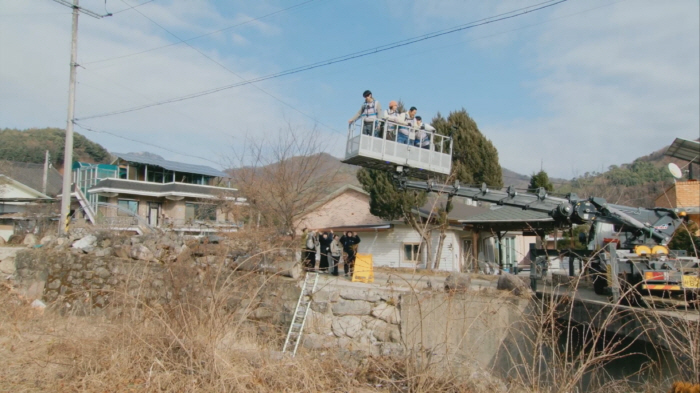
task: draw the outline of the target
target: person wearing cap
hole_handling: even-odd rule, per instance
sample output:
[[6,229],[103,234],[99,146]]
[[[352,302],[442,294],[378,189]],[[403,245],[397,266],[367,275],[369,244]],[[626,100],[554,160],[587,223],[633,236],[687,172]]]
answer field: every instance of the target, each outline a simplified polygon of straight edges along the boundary
[[372,135],[372,130],[374,129],[376,121],[381,110],[381,106],[379,102],[374,99],[370,90],[366,90],[363,94],[365,101],[358,112],[347,123],[352,124],[361,117],[363,121],[362,133],[365,135]]
[[393,100],[389,102],[389,109],[384,111],[383,116],[382,116],[385,121],[385,127],[387,131],[387,140],[391,141],[395,141],[397,128],[397,124],[390,124],[386,123],[387,122],[398,123],[402,123],[405,116],[405,114],[398,112],[398,102]]
[[406,126],[399,126],[398,130],[397,141],[399,143],[406,144],[410,144],[412,129],[415,125],[415,116],[417,112],[417,107],[411,107],[409,111],[403,114],[404,116],[401,122]]
[[415,116],[415,127],[418,131],[414,142],[416,147],[420,147],[424,149],[430,149],[431,139],[431,133],[435,131],[435,128],[428,124],[423,123],[421,116]]

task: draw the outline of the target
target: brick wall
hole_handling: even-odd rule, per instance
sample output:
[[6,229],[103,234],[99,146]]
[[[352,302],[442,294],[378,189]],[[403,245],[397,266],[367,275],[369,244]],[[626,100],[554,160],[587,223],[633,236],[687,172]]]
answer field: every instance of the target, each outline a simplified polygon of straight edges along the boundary
[[376,224],[380,224],[385,221],[373,215],[369,212],[369,196],[354,190],[349,189],[301,218],[297,224],[299,230],[304,227],[316,229],[333,227],[363,225]]
[[696,180],[692,181],[680,182],[676,183],[676,191],[677,207],[696,207],[700,206],[700,182]]
[[691,181],[676,182],[676,184],[669,188],[656,199],[655,204],[656,207],[665,207],[669,208],[684,207],[696,207],[700,206],[700,183],[696,180],[689,180]]

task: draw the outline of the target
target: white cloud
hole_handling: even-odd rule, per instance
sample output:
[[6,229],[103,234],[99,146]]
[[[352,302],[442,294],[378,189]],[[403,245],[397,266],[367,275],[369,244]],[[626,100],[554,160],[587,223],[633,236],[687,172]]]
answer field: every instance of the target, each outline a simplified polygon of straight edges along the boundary
[[530,64],[542,77],[528,83],[533,90],[533,98],[544,105],[548,115],[532,119],[515,119],[481,126],[493,140],[499,150],[502,165],[528,174],[540,169],[540,158],[544,159],[545,168],[551,175],[568,178],[589,171],[605,170],[609,165],[627,162],[671,143],[675,137],[696,138],[700,135],[700,101],[698,18],[698,3],[694,1],[679,1],[661,4],[653,1],[635,1],[616,4],[593,14],[556,21],[540,34],[539,39],[523,51],[534,54],[529,59]]
[[[181,44],[110,62],[91,63],[91,61],[129,54],[167,44],[176,40],[131,10],[110,18],[95,20],[84,15],[80,17],[78,52],[79,62],[86,68],[79,68],[76,113],[77,118],[136,106],[238,82],[240,78],[228,72],[185,45]],[[0,4],[0,13],[27,13],[27,18],[6,20],[0,26],[0,46],[3,60],[0,64],[0,126],[22,128],[52,126],[65,127],[69,67],[70,31],[71,18],[69,13],[38,17],[31,13],[62,10],[52,2],[39,7],[35,4],[13,2]],[[285,113],[278,102],[251,86],[244,86],[197,99],[152,108],[116,116],[78,121],[92,128],[120,134],[127,138],[145,141],[174,150],[205,157],[216,157],[249,133],[259,133],[263,130],[276,130],[284,127],[288,117],[291,122],[306,123],[294,113]],[[156,2],[138,8],[167,29],[189,37],[213,30],[212,26],[231,26],[235,21],[223,19],[205,1],[168,3]],[[195,163],[206,163],[107,135],[91,133],[76,127],[77,131],[115,151],[152,151],[165,157]],[[208,49],[202,51],[246,79],[257,77],[256,60]],[[232,39],[242,44],[246,39],[242,34]],[[254,28],[272,32],[263,24],[256,24]],[[272,94],[288,101],[282,94],[272,90]]]

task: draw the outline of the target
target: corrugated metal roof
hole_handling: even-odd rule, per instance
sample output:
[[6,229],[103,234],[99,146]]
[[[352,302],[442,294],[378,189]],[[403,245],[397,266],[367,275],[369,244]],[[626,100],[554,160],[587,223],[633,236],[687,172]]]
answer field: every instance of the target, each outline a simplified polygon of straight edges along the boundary
[[[37,191],[42,192],[43,174],[43,164],[18,162],[14,162],[6,161],[0,167],[0,172],[8,177],[13,179]],[[57,196],[62,190],[62,175],[54,168],[50,166],[47,176],[47,184],[46,195],[51,196]]]
[[133,154],[119,153],[110,153],[113,155],[125,161],[133,162],[143,164],[157,166],[169,170],[179,172],[218,177],[229,178],[229,175],[221,171],[208,166],[189,164],[172,161],[151,157],[147,157]]
[[122,190],[139,192],[160,193],[183,193],[200,194],[203,196],[217,196],[224,193],[235,193],[237,190],[233,188],[229,188],[206,186],[184,183],[156,183],[117,179],[105,179],[90,188],[89,192],[102,192],[106,190],[113,190],[117,189]]
[[[454,196],[452,203],[452,209],[448,215],[449,220],[461,222],[463,220],[483,213],[488,210],[486,207],[468,205],[465,198]],[[447,198],[444,194],[438,198],[432,195],[427,198],[427,199],[425,204],[417,210],[421,216],[426,217],[430,214],[431,211],[438,210],[444,210]]]
[[672,144],[666,151],[665,154],[666,155],[688,161],[695,162],[700,162],[700,142],[676,138]]
[[523,222],[546,221],[554,221],[548,214],[531,210],[525,210],[517,207],[505,206],[492,206],[491,209],[483,213],[475,215],[463,220],[458,221],[462,223],[474,223],[497,222]]

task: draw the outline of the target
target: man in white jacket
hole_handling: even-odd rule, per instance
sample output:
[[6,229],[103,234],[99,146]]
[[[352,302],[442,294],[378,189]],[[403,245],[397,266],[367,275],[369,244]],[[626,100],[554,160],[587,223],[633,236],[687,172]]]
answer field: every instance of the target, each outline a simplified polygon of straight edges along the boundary
[[414,132],[412,128],[415,126],[415,116],[417,112],[417,107],[411,107],[409,112],[405,113],[402,123],[407,126],[400,126],[398,131],[397,140],[398,143],[407,144],[411,144],[410,139],[415,135],[410,135]]
[[415,128],[418,129],[415,141],[415,146],[419,146],[424,149],[430,149],[431,145],[431,134],[435,132],[435,128],[430,125],[422,122],[422,118],[420,116],[416,116],[415,121],[416,119]]
[[402,124],[404,122],[405,114],[398,112],[398,103],[393,100],[389,102],[389,109],[384,111],[383,116],[385,123],[385,127],[387,131],[387,141],[396,141],[396,135],[397,127],[396,123]]
[[381,106],[379,102],[374,99],[370,90],[366,90],[363,94],[365,101],[358,112],[348,121],[349,125],[353,123],[360,118],[362,118],[363,122],[362,134],[367,135],[372,135],[372,131],[375,127],[378,116],[381,112]]

